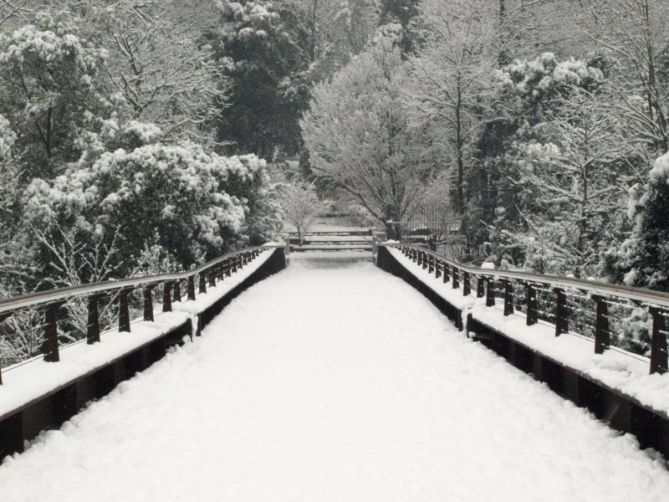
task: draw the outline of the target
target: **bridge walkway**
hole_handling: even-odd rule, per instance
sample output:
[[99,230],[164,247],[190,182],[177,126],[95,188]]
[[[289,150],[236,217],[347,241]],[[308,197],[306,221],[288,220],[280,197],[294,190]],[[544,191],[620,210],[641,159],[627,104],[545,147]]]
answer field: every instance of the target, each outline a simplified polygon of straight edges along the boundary
[[76,416],[61,429],[44,434],[23,454],[7,459],[0,468],[0,496],[4,501],[75,500],[186,501],[450,501],[665,501],[669,488],[669,473],[659,459],[639,450],[632,436],[620,436],[457,331],[425,298],[402,282],[354,256],[293,254],[289,269],[261,283],[238,297],[195,343],[185,345]]

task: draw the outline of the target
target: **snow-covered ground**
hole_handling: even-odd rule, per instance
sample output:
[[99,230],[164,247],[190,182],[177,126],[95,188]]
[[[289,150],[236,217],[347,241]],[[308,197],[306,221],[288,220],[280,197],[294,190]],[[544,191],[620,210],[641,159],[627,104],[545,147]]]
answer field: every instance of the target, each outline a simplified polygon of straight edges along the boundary
[[474,292],[467,297],[463,296],[462,283],[458,289],[453,289],[452,280],[444,284],[442,279],[437,278],[405,256],[397,249],[390,249],[391,254],[406,268],[434,291],[463,312],[463,324],[469,313],[477,320],[545,355],[570,367],[611,388],[615,389],[636,399],[657,413],[669,415],[669,374],[649,374],[650,363],[648,358],[613,348],[600,355],[594,353],[594,340],[572,332],[556,338],[554,325],[541,321],[533,326],[527,327],[524,313],[516,312],[510,316],[504,316],[502,303],[499,299],[494,307],[487,307],[484,298],[476,298]]
[[0,468],[2,501],[156,500],[165,501],[458,501],[667,501],[669,474],[661,461],[639,450],[633,438],[617,434],[455,330],[431,304],[409,286],[349,253],[335,266],[332,256],[309,259],[307,254],[292,254],[289,269],[259,284],[236,299],[196,342],[185,345],[67,423],[62,430],[46,433],[25,453],[7,460]]
[[263,252],[251,262],[222,281],[218,281],[217,287],[207,287],[207,294],[198,294],[195,301],[187,300],[185,295],[182,302],[173,302],[173,312],[163,313],[161,304],[154,304],[154,323],[137,319],[132,322],[130,333],[120,332],[115,328],[101,334],[101,343],[87,345],[85,339],[60,348],[60,361],[56,363],[45,362],[41,356],[3,369],[3,384],[0,388],[0,416],[12,414],[19,408],[72,382],[81,376],[90,373],[116,359],[153,341],[183,325],[186,321],[190,321],[194,331],[197,326],[197,315],[205,310],[249,277],[272,256],[272,251],[268,250]]

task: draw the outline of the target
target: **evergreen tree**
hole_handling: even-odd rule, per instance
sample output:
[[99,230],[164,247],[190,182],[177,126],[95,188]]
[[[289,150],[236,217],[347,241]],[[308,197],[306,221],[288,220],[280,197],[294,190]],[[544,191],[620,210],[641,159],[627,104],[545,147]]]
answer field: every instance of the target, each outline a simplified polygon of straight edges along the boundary
[[380,13],[379,24],[382,25],[394,23],[399,24],[402,29],[402,34],[400,46],[404,54],[412,53],[415,48],[415,35],[412,29],[412,24],[415,18],[419,15],[421,0],[382,0],[380,4]]
[[634,228],[631,235],[623,244],[619,250],[614,249],[607,254],[606,261],[612,280],[622,281],[631,286],[646,287],[665,291],[669,291],[669,217],[669,153],[658,159],[649,173],[645,184],[637,186],[631,191],[629,205],[629,217],[634,221]]
[[220,102],[220,114],[215,120],[219,141],[228,153],[252,153],[271,161],[279,151],[289,155],[297,154],[302,146],[299,125],[300,117],[308,105],[308,81],[305,74],[309,66],[309,42],[306,31],[284,10],[264,0],[251,0],[244,2],[223,2],[221,6],[222,28],[209,34],[216,58],[221,66],[227,93],[226,99]]

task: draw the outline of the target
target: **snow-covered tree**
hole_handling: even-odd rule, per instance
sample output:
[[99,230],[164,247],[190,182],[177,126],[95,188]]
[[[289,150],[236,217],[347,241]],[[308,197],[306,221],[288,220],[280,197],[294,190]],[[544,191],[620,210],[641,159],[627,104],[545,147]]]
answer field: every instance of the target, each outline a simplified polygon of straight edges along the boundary
[[[520,241],[516,238],[509,239],[508,235],[520,236],[527,228],[525,197],[528,193],[523,191],[523,177],[519,171],[532,145],[553,143],[556,139],[548,134],[553,129],[543,124],[560,118],[560,109],[569,104],[571,97],[581,91],[592,94],[598,93],[604,79],[604,72],[596,65],[583,60],[569,59],[561,61],[551,53],[546,53],[532,60],[518,60],[494,73],[490,97],[473,148],[473,162],[467,175],[468,206],[466,214],[466,227],[468,235],[476,245],[492,243],[493,252],[498,256],[505,255],[508,262],[518,265],[524,264],[533,240]],[[536,199],[530,198],[528,204],[536,203]]]
[[644,184],[637,185],[630,193],[628,214],[634,225],[632,233],[619,249],[612,249],[608,254],[609,269],[614,280],[622,280],[630,286],[645,287],[667,291],[669,286],[669,153],[657,159]]
[[381,0],[379,7],[380,11],[379,21],[381,25],[395,23],[401,25],[401,33],[400,46],[404,53],[411,53],[415,48],[415,33],[412,33],[412,24],[419,13],[419,8],[422,0]]
[[12,33],[0,36],[0,78],[4,84],[0,87],[0,113],[8,120],[17,137],[14,149],[24,168],[21,174],[25,180],[33,176],[52,176],[62,171],[66,162],[77,160],[80,153],[78,140],[83,131],[97,127],[99,118],[109,115],[113,104],[107,97],[100,75],[107,53],[103,48],[94,45],[79,35],[79,29],[65,17],[61,18],[40,14],[35,23],[23,26]]
[[541,142],[534,140],[521,146],[523,151],[518,163],[517,179],[513,180],[520,195],[519,205],[526,225],[508,229],[505,234],[515,239],[517,244],[525,247],[527,266],[543,272],[568,273],[583,277],[596,275],[603,246],[610,242],[610,236],[623,217],[624,206],[620,203],[626,192],[625,179],[630,169],[627,160],[632,158],[631,145],[618,118],[605,99],[578,88],[570,94],[568,99],[539,126]]
[[0,0],[0,28],[4,28],[15,24],[28,21],[32,14],[33,13],[34,3],[29,0]]
[[301,180],[295,180],[290,182],[281,183],[277,188],[279,194],[279,198],[285,221],[294,227],[298,234],[298,239],[303,242],[304,233],[307,232],[317,217],[327,209],[327,203],[321,201],[318,197],[314,183]]
[[362,205],[377,219],[387,225],[389,236],[394,235],[393,224],[406,216],[414,207],[422,187],[422,182],[432,166],[426,159],[419,137],[409,128],[407,111],[403,105],[401,88],[404,84],[404,73],[400,52],[392,40],[382,39],[369,50],[355,58],[329,82],[320,84],[314,89],[311,109],[305,116],[302,127],[305,142],[310,154],[314,173],[319,178],[326,180]]
[[617,61],[616,76],[620,104],[630,127],[634,127],[637,135],[650,147],[651,151],[659,154],[669,150],[669,67],[666,62],[669,51],[669,3],[664,0],[584,0],[580,9],[588,35],[604,52]]
[[[176,9],[172,2],[146,1],[139,4],[131,0],[85,0],[68,0],[69,9],[79,16],[88,37],[107,49],[109,54],[104,70],[114,89],[124,97],[130,108],[130,117],[139,121],[156,123],[163,130],[167,139],[209,139],[202,128],[212,112],[214,103],[224,92],[224,86],[218,74],[220,70],[215,63],[210,48],[199,43],[202,32],[190,22],[184,9]],[[62,2],[53,8],[62,9]]]
[[308,103],[308,83],[305,79],[305,72],[309,66],[307,37],[303,30],[293,29],[293,25],[283,18],[280,8],[265,0],[252,0],[245,2],[221,1],[222,26],[209,36],[224,77],[229,85],[226,99],[221,103],[220,116],[214,121],[218,131],[218,140],[229,145],[226,151],[232,152],[253,153],[268,160],[273,160],[278,150],[290,155],[298,152],[301,145],[299,120]]
[[491,26],[486,11],[488,2],[484,0],[466,1],[451,1],[445,5],[439,0],[426,0],[423,5],[420,23],[430,34],[426,43],[417,56],[409,60],[410,84],[404,87],[405,96],[413,121],[419,125],[428,127],[432,136],[441,139],[447,156],[448,167],[456,174],[453,186],[455,208],[461,214],[465,211],[465,194],[464,189],[466,148],[471,140],[472,130],[479,122],[474,115],[481,106],[481,94],[485,91],[493,65],[490,55],[490,36]]

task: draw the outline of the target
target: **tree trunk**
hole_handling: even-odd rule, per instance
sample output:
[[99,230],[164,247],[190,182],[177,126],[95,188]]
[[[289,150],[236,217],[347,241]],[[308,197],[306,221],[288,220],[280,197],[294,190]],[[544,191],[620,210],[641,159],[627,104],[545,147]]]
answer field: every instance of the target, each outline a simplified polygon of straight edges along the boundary
[[458,215],[461,216],[464,214],[464,191],[463,187],[464,181],[464,172],[463,151],[464,143],[462,131],[463,130],[462,121],[462,106],[461,85],[458,77],[457,91],[457,95],[455,111],[456,129],[456,142],[457,164],[457,175],[456,198],[456,203]]
[[398,220],[399,217],[397,208],[392,204],[388,204],[386,207],[384,224],[386,229],[386,236],[387,240],[399,240],[401,236],[400,227],[400,223]]

